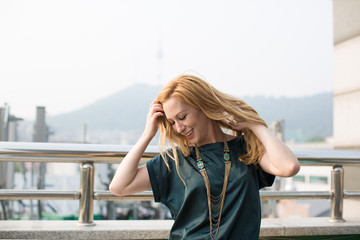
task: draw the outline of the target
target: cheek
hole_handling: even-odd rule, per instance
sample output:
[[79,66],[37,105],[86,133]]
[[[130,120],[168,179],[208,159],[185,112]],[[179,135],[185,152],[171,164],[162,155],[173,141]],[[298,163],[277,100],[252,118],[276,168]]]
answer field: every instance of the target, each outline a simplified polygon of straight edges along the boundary
[[190,119],[186,122],[186,126],[193,128],[197,128],[198,126],[198,122],[194,119]]
[[202,115],[198,115],[200,116],[197,116],[196,121],[197,122],[193,124],[195,124],[200,128],[205,128],[207,127],[209,122],[208,120],[209,120],[206,116]]

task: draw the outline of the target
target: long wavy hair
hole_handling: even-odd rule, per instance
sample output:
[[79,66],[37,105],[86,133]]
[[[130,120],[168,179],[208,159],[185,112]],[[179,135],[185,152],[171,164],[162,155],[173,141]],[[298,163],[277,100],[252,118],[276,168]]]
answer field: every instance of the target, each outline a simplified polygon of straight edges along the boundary
[[[266,122],[262,119],[256,111],[242,100],[231,95],[220,92],[211,85],[197,76],[189,75],[181,75],[168,83],[159,93],[157,99],[158,103],[163,104],[172,96],[180,97],[188,104],[202,111],[207,117],[216,121],[221,128],[231,130],[233,135],[238,136],[243,135],[246,143],[247,153],[238,159],[245,164],[258,164],[263,152],[264,148],[262,144],[252,131],[248,129],[244,129],[240,131],[236,131],[231,127],[230,123],[235,124],[239,122],[255,123],[267,126]],[[175,161],[177,172],[181,179],[179,172],[179,166],[178,155],[176,145],[184,156],[188,156],[190,153],[188,140],[182,135],[176,132],[165,117],[158,117],[158,123],[160,131],[159,148],[166,165],[169,170],[169,165],[167,161],[167,156]],[[166,149],[170,146],[172,150],[172,154]]]

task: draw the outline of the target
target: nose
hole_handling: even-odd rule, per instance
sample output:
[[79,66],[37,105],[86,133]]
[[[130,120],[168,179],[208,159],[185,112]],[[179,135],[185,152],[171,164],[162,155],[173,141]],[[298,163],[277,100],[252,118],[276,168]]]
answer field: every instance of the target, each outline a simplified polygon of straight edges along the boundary
[[184,125],[180,124],[182,123],[176,122],[175,125],[176,130],[178,133],[182,133],[183,132],[185,128]]

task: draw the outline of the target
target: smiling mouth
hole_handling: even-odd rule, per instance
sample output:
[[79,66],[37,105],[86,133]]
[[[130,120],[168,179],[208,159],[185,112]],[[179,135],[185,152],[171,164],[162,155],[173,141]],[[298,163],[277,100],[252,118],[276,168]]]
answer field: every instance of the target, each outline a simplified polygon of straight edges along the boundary
[[188,138],[193,134],[193,130],[191,130],[184,135]]

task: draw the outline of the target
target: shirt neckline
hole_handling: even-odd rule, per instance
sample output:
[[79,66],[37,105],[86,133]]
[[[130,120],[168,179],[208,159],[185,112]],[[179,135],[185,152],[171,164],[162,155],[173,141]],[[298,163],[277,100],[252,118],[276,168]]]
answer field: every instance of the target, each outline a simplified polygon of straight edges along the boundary
[[[222,141],[220,142],[210,143],[203,145],[199,147],[198,146],[199,151],[210,151],[221,147],[223,150],[224,146],[224,142]],[[228,141],[227,140],[228,145],[232,145],[234,143],[238,142],[240,138],[240,136],[238,136],[234,138]],[[190,147],[192,153],[192,151],[195,151],[195,147],[193,146]]]

